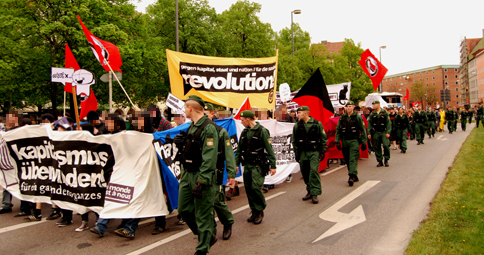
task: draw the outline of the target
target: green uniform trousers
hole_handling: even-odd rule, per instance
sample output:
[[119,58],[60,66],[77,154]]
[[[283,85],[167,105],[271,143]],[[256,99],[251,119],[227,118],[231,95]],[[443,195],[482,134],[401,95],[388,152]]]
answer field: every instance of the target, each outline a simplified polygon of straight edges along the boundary
[[429,121],[428,124],[427,133],[429,136],[434,135],[435,135],[436,130],[436,126],[435,121]]
[[208,253],[209,251],[211,236],[215,233],[214,218],[214,202],[218,186],[207,186],[202,192],[202,199],[195,198],[192,194],[193,187],[198,180],[198,176],[199,172],[192,173],[190,172],[184,172],[181,179],[179,187],[179,206],[178,210],[181,215],[193,233],[198,236],[198,243],[196,250],[204,251]]
[[[217,186],[217,190],[214,205],[214,209],[220,221],[224,226],[227,225],[232,225],[234,222],[233,214],[231,212],[228,208],[228,206],[225,200],[225,187],[221,185]],[[215,227],[215,233],[213,234],[216,234],[216,229]],[[216,222],[215,225],[216,227]]]
[[348,174],[352,174],[357,175],[358,173],[357,169],[358,161],[358,160],[360,156],[359,142],[357,139],[345,140],[343,138],[342,143],[342,152],[346,165],[347,163]]
[[416,140],[419,141],[423,141],[425,136],[425,130],[426,132],[425,125],[422,123],[417,123],[415,124],[416,132]]
[[415,139],[415,124],[411,124],[409,127],[410,138],[411,140]]
[[[372,140],[376,157],[377,161],[379,162],[383,160],[383,158],[387,159],[388,161],[390,158],[389,138],[386,138],[386,133],[382,132],[375,132],[372,136]],[[383,147],[383,154],[382,151],[382,145]]]
[[454,121],[452,120],[448,120],[447,123],[448,128],[449,132],[454,132]]
[[322,195],[322,190],[321,185],[320,176],[318,172],[319,168],[319,151],[302,151],[302,154],[306,154],[301,156],[301,160],[299,161],[300,167],[301,172],[305,183],[307,192],[312,195]]
[[461,127],[463,131],[466,131],[466,126],[467,122],[466,124],[467,120],[466,119],[462,119],[464,120],[461,120]]
[[458,120],[456,120],[452,123],[454,124],[453,130],[456,131],[457,131],[457,124]]
[[400,141],[400,148],[406,150],[407,150],[407,133],[408,133],[406,128],[404,129],[397,129],[397,141]]
[[479,126],[480,121],[484,127],[484,122],[483,115],[476,115],[476,127],[480,127]]
[[469,115],[468,118],[468,120],[469,118],[468,123],[472,123],[472,121],[473,115]]
[[244,185],[250,207],[253,212],[256,213],[263,211],[266,207],[265,198],[262,191],[262,187],[264,183],[265,177],[261,173],[261,168],[258,166],[246,163],[244,167],[243,177]]

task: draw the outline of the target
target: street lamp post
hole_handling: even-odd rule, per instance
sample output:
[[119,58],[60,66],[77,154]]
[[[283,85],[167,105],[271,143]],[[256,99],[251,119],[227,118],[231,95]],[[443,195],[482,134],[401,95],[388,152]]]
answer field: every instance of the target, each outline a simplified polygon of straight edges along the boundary
[[175,7],[176,11],[175,9],[176,23],[176,50],[178,53],[179,49],[179,25],[178,21],[179,23],[178,14],[178,0],[176,0],[175,3],[176,6]]
[[291,27],[292,43],[292,54],[294,57],[294,41],[293,24],[293,14],[301,14],[301,10],[297,9],[291,12]]
[[[386,49],[386,46],[380,46],[379,48],[379,52],[380,64],[382,61],[381,49]],[[382,83],[381,81],[379,88],[379,92],[382,92]]]

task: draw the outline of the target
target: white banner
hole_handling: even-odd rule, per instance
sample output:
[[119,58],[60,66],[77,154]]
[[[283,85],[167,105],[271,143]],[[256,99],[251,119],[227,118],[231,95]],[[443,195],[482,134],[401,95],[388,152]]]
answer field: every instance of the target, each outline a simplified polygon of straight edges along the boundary
[[[294,123],[277,122],[276,120],[261,120],[263,121],[258,121],[261,125],[269,130],[272,144],[276,159],[276,174],[273,176],[270,175],[266,176],[264,184],[279,184],[285,181],[289,175],[300,171],[299,163],[295,162],[295,155],[291,145]],[[240,120],[235,120],[237,128],[237,135],[239,138],[244,128]],[[236,178],[237,181],[243,182],[243,176]]]
[[[329,96],[331,100],[332,104],[335,109],[345,106],[346,102],[350,99],[351,81],[346,83],[336,84],[326,86],[328,91]],[[296,103],[291,101],[286,104],[289,111],[293,109],[295,110],[300,106]],[[284,99],[277,91],[276,98],[276,106],[284,104]],[[297,91],[290,92],[290,100],[300,91],[296,90]]]
[[1,155],[1,160],[10,160],[14,169],[0,169],[0,186],[5,188],[20,200],[52,204],[81,214],[91,210],[99,213],[101,218],[137,218],[150,217],[169,214],[167,208],[163,192],[157,155],[152,144],[154,135],[141,133],[135,131],[110,135],[93,136],[87,131],[72,131],[64,132],[52,131],[49,126],[42,126],[35,125],[19,128],[1,135],[6,140],[9,155]]
[[184,108],[185,102],[179,99],[173,95],[174,94],[169,93],[165,104],[175,112],[175,113],[184,112],[185,110]]

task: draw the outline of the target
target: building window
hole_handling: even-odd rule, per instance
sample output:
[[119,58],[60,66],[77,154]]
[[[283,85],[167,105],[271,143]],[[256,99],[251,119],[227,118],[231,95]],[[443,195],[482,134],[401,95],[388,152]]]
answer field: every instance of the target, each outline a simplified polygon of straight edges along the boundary
[[459,98],[459,95],[457,93],[456,98]]
[[449,70],[446,68],[445,67],[444,72],[447,72]]
[[426,78],[426,81],[428,81],[428,78]]
[[447,78],[449,77],[446,75],[444,75],[445,80]]
[[456,68],[453,70],[456,72],[459,70]]
[[414,78],[416,75],[417,74],[414,74]]
[[457,85],[460,83],[457,81],[454,83]]
[[419,80],[422,81],[422,79]]
[[432,84],[435,86],[435,83]]
[[458,75],[455,75],[455,78],[458,78]]
[[448,82],[446,80],[445,85],[448,85]]
[[433,78],[434,81],[435,79],[435,77],[431,77]]
[[456,91],[459,91],[459,88],[456,88]]
[[422,75],[421,71],[419,75],[421,76]]
[[434,71],[436,70],[432,70],[432,73],[436,72]]
[[426,74],[428,74],[428,71],[426,71]]
[[407,81],[405,81],[405,84],[407,84]]
[[427,87],[429,87],[429,84],[427,84]]

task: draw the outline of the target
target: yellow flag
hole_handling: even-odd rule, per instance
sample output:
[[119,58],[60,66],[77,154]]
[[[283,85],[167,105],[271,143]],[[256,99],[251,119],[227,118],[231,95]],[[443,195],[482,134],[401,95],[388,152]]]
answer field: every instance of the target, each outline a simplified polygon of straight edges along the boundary
[[213,57],[189,54],[172,51],[167,49],[167,60],[170,79],[171,93],[178,98],[185,99],[190,95],[196,95],[201,97],[204,101],[232,108],[239,108],[248,95],[252,106],[259,108],[273,109],[275,106],[275,98],[277,87],[277,66],[278,54],[274,57],[260,58],[231,58]]

